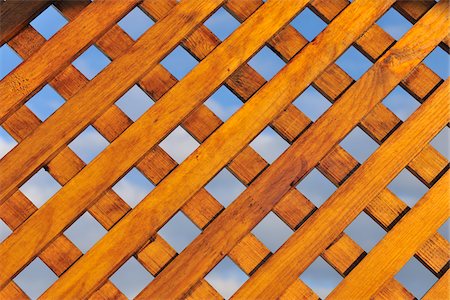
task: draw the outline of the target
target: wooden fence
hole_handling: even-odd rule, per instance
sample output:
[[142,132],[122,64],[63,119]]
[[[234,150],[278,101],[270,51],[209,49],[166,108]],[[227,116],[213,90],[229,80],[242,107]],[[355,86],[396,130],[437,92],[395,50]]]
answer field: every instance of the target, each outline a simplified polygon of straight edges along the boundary
[[[38,256],[59,278],[40,298],[45,299],[118,299],[126,297],[108,278],[133,255],[155,278],[136,298],[149,299],[213,299],[222,297],[204,278],[226,255],[250,277],[234,295],[235,299],[317,299],[318,295],[298,277],[319,255],[345,278],[329,295],[329,299],[411,299],[415,296],[393,277],[413,255],[439,279],[425,295],[426,299],[449,299],[449,242],[436,231],[448,218],[449,185],[448,160],[429,143],[448,124],[450,112],[448,80],[442,79],[421,61],[438,46],[449,51],[449,1],[427,1],[313,0],[228,0],[176,0],[66,1],[5,1],[1,2],[1,43],[6,43],[25,60],[0,82],[0,119],[2,126],[19,144],[0,160],[0,217],[14,231],[0,244],[0,299],[28,298],[13,278]],[[180,254],[156,232],[180,210],[203,231]],[[109,232],[84,254],[62,233],[87,210]],[[154,184],[155,188],[133,209],[110,188],[134,166]],[[364,210],[388,233],[368,254],[343,231]],[[271,210],[295,232],[273,254],[251,231]],[[339,188],[319,209],[294,187],[315,167]],[[66,145],[91,124],[111,143],[88,166]],[[42,167],[63,186],[39,209],[18,189]],[[224,166],[247,187],[233,203],[224,208],[204,187]],[[386,187],[405,167],[430,189],[412,209]],[[177,126],[182,127],[201,144],[180,166],[158,145]],[[268,124],[291,145],[270,166],[249,144]],[[223,84],[246,104],[224,123],[202,103]],[[24,103],[48,83],[67,101],[43,123]],[[134,123],[114,103],[136,83],[156,102]],[[357,126],[381,146],[361,165],[338,144]],[[70,63],[93,43],[113,61],[92,80],[88,80]],[[311,84],[333,104],[315,123],[291,103]],[[246,62],[266,44],[288,64],[268,82]],[[47,41],[28,23],[52,3],[70,22]],[[381,102],[398,84],[420,102],[419,107],[404,123]],[[179,43],[200,63],[179,82],[160,63]],[[311,43],[289,23],[306,5],[329,25]],[[351,44],[373,62],[371,68],[356,81],[334,62]],[[116,23],[137,5],[156,23],[135,42]],[[223,43],[202,23],[221,6],[242,23]],[[391,6],[414,24],[398,42],[375,23]]]

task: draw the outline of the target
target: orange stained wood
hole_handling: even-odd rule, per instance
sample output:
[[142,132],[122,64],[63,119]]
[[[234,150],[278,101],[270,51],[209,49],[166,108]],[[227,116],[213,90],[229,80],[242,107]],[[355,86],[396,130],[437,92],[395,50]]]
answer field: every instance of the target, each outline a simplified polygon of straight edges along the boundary
[[[51,240],[51,235],[60,233],[64,227],[103,192],[104,188],[108,188],[144,154],[180,122],[185,115],[207,98],[213,91],[220,84],[281,27],[293,18],[296,12],[306,5],[306,1],[272,1],[265,4],[219,47],[180,82],[176,87],[172,89],[98,157],[71,181],[13,234],[10,241],[6,241],[1,247],[11,253],[15,252],[8,244],[18,246],[12,239],[16,236],[20,240],[19,233],[30,234],[26,228],[30,226],[35,233],[42,231],[35,226],[50,227],[53,234],[47,231],[45,240],[37,237],[33,240],[42,248]],[[21,266],[9,264],[7,270],[2,270],[5,281]],[[30,251],[26,250],[18,255],[29,258],[37,252],[36,248]],[[55,218],[42,224],[41,218],[48,219],[50,212]],[[58,218],[53,212],[56,206],[62,211]],[[242,47],[238,55],[229,50]],[[223,69],[223,60],[228,61],[227,67]],[[108,74],[108,67],[100,74]],[[208,72],[214,72],[215,76],[207,76]],[[152,135],[141,135],[145,132],[152,132]],[[63,204],[62,199],[66,199],[67,208]],[[269,30],[265,24],[270,22],[271,26]],[[98,185],[92,186],[91,181],[95,181]],[[253,38],[249,40],[250,32],[253,33]],[[124,156],[124,147],[129,149]],[[276,22],[266,16],[273,16]],[[83,90],[89,90],[89,83]],[[123,161],[119,163],[118,153]],[[114,166],[110,163],[112,158],[115,162]],[[111,176],[106,177],[101,175],[107,173]],[[42,129],[46,122],[37,129]],[[104,181],[104,185],[100,185],[100,181]],[[286,9],[292,13],[286,14]],[[7,256],[0,255],[7,260]],[[156,29],[154,25],[150,30]],[[185,10],[190,7],[180,8]],[[140,41],[145,40],[141,37]]]
[[[327,298],[330,299],[368,299],[402,268],[417,251],[421,245],[431,237],[442,225],[447,220],[450,215],[449,201],[450,197],[450,175],[448,171],[445,174],[396,226],[377,244],[363,260],[333,291]],[[422,221],[427,219],[427,223]]]
[[0,124],[12,113],[16,110],[50,79],[70,63],[99,36],[106,31],[118,21],[137,4],[140,0],[113,1],[101,0],[95,2],[90,5],[74,20],[68,24],[27,60],[0,81],[0,89],[2,92],[0,95]]
[[[0,204],[11,195],[13,191],[25,181],[44,164],[50,160],[56,153],[100,115],[150,70],[166,55],[188,34],[210,15],[223,1],[219,0],[200,1],[194,0],[188,0],[181,3],[162,20],[158,22],[149,30],[124,54],[116,59],[76,94],[0,161],[0,169],[4,170],[0,175]],[[40,50],[47,45],[55,40],[56,35],[52,40],[43,45]],[[1,84],[7,84],[8,77],[3,80]],[[1,95],[7,99],[12,99],[5,94]],[[120,1],[116,3],[129,3],[126,1]],[[21,170],[16,170],[19,165]],[[43,63],[39,59],[37,63]],[[79,19],[80,15],[73,22]],[[37,53],[31,57],[36,57]]]
[[[251,230],[270,210],[282,196],[308,172],[312,169],[323,156],[347,134],[364,115],[386,96],[395,85],[440,42],[446,31],[442,30],[433,41],[429,40],[430,44],[424,43],[414,49],[410,49],[410,40],[421,41],[427,40],[424,29],[438,20],[444,25],[446,20],[439,8],[431,14],[413,29],[379,61],[355,84],[308,130],[261,176],[245,191],[179,256],[142,292],[141,297],[166,297],[184,290],[209,271],[208,267],[213,266],[223,258],[241,238]],[[396,59],[396,55],[406,49],[410,50],[407,56],[403,56],[401,61],[391,62]],[[364,96],[366,103],[365,107],[354,103]],[[334,132],[333,137],[328,132]],[[273,182],[277,182],[274,189]],[[341,125],[335,128],[336,123]],[[262,294],[253,297],[262,297]],[[369,89],[371,94],[366,94]]]
[[[450,109],[448,105],[448,80],[395,132],[391,136],[319,209],[316,213],[311,216],[277,251],[234,295],[233,299],[255,299],[262,296],[276,299],[315,259],[346,227],[365,207],[406,165],[450,120]],[[296,257],[304,257],[295,264],[290,263]],[[444,18],[446,14],[441,12]],[[368,176],[369,172],[374,176]],[[412,139],[415,143],[411,144]]]
[[[145,242],[146,238],[158,230],[163,225],[162,221],[174,213],[226,163],[242,148],[237,148],[238,142],[243,146],[247,143],[278,113],[314,79],[326,65],[330,63],[374,21],[380,15],[389,7],[389,3],[382,3],[371,14],[367,14],[359,19],[352,34],[347,33],[340,38],[344,43],[336,45],[337,49],[330,52],[323,64],[313,67],[309,58],[320,49],[328,45],[330,40],[334,40],[336,32],[343,32],[350,26],[348,21],[358,18],[359,14],[354,12],[366,11],[369,2],[359,1],[358,4],[349,7],[350,11],[341,15],[323,36],[322,41],[311,45],[308,50],[297,57],[270,82],[253,96],[240,111],[231,118],[179,167],[175,170],[147,197],[104,238],[42,296],[51,298],[74,289],[74,285],[87,278],[86,267],[99,257],[104,257],[104,252],[109,252],[114,243],[119,243],[121,237],[125,237],[124,232],[133,232],[133,240],[127,239],[127,247],[121,247],[121,251],[115,251],[117,257],[111,257],[110,266],[105,263],[105,275],[109,274],[118,266],[117,262],[126,259]],[[151,222],[146,222],[146,228],[142,227],[136,232],[137,222],[146,216],[151,216]],[[311,70],[310,76],[300,77],[294,76],[303,68]],[[224,144],[224,136],[234,135],[234,143]],[[184,185],[183,190],[174,190],[172,186]],[[254,112],[261,116],[256,123],[253,117]],[[238,132],[237,128],[241,128],[245,123],[247,130]],[[90,282],[96,276],[93,272],[89,272]],[[276,2],[269,2],[259,9],[271,8],[267,5]],[[278,99],[277,102],[268,102],[267,99]],[[293,85],[293,80],[298,80],[298,84]],[[188,76],[179,83],[185,82]],[[170,94],[170,90],[162,100]],[[275,5],[270,11],[275,11]],[[208,160],[208,164],[201,163]],[[156,104],[162,103],[160,99]],[[244,25],[251,20],[253,15]],[[277,3],[288,3],[284,1]],[[296,89],[290,87],[295,85]]]
[[[27,299],[35,297],[16,275],[25,270],[34,258],[39,259],[59,278],[40,298],[125,299],[133,297],[111,275],[132,257],[155,278],[139,293],[138,299],[223,299],[222,289],[206,276],[226,256],[249,277],[233,298],[258,299],[319,299],[319,295],[299,275],[319,256],[345,279],[328,297],[335,299],[414,299],[418,297],[394,277],[412,255],[438,279],[424,299],[448,299],[449,287],[450,242],[436,230],[448,217],[449,161],[434,138],[449,121],[449,83],[434,71],[433,60],[423,60],[437,47],[449,52],[448,1],[290,0],[122,0],[76,0],[41,1],[9,0],[0,2],[0,39],[24,60],[0,82],[0,119],[2,128],[19,144],[0,160],[0,219],[13,231],[0,245],[0,299]],[[389,233],[368,253],[344,229],[363,211]],[[89,214],[109,232],[84,254],[65,230],[83,214]],[[171,237],[158,230],[176,215],[183,214],[202,231],[180,254],[169,243]],[[412,208],[386,186],[404,168],[431,190]],[[94,127],[110,144],[88,165],[67,145],[88,126]],[[135,208],[129,205],[127,196],[112,186],[134,167],[156,187]],[[39,209],[33,202],[35,197],[20,186],[42,168],[63,187]],[[263,243],[264,237],[252,229],[270,213],[294,232],[275,254]],[[320,208],[297,186],[300,181],[308,185],[307,174],[315,167],[338,189]],[[225,208],[207,184],[224,168],[245,186],[244,192]],[[161,141],[178,126],[185,130],[201,145],[179,165]],[[26,103],[45,85],[49,85],[67,101],[48,118],[42,121]],[[135,122],[115,102],[135,84],[156,103]],[[113,62],[90,81],[71,62],[93,44]],[[272,163],[267,162],[251,141],[268,126],[289,144],[288,149]],[[220,87],[227,88],[245,104],[225,121],[216,116],[216,107],[202,103]],[[51,4],[69,23],[47,41],[30,22]],[[179,45],[200,63],[178,81],[160,61]],[[254,61],[246,62],[263,47],[268,47],[287,64],[267,83]],[[133,9],[157,22],[136,41],[116,22]],[[356,126],[380,146],[362,165],[353,150],[340,142],[346,137],[351,141]],[[374,64],[357,80],[347,73],[347,64],[336,61],[351,45]],[[302,35],[303,27],[289,22],[306,7],[326,23],[325,29],[310,41]],[[389,34],[389,28],[377,21],[389,10],[395,10],[414,25],[398,41]],[[215,21],[225,10],[242,24],[222,42],[203,20]],[[302,107],[309,98],[307,87],[312,86],[332,104],[316,121]],[[399,87],[414,97],[419,108],[404,122],[392,104]]]

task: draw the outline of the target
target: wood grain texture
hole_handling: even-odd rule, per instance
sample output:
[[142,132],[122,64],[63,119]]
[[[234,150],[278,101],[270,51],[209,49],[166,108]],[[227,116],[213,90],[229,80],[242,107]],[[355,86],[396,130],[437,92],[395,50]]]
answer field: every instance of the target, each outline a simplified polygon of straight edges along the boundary
[[4,78],[0,82],[0,89],[2,92],[0,95],[0,123],[1,123],[44,85],[49,80],[67,66],[98,37],[118,21],[137,4],[140,0],[114,1],[109,1],[101,0],[91,4],[74,20],[65,26],[59,31],[44,45],[25,62],[20,65]]
[[450,198],[450,174],[447,172],[422,198],[407,214],[369,253],[362,261],[332,292],[327,299],[370,299],[382,286],[400,270],[417,251],[442,225],[448,218],[450,214],[450,209],[448,201]]
[[[372,155],[299,229],[276,252],[234,295],[233,299],[251,299],[262,297],[275,298],[283,292],[315,259],[358,215],[364,208],[406,165],[449,121],[450,111],[447,101],[448,83],[447,81],[381,146]],[[446,21],[445,5],[440,5],[441,12],[437,9],[432,9],[416,26],[423,21],[430,21],[440,17]],[[299,257],[304,257],[301,261],[295,258]],[[373,176],[368,176],[369,172]],[[415,143],[411,144],[412,139]]]

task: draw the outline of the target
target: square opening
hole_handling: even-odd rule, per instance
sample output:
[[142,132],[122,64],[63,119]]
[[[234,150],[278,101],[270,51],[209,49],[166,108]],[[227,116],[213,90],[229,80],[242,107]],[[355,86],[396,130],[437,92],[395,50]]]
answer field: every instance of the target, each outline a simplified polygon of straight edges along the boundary
[[266,127],[249,145],[260,154],[267,162],[272,163],[289,147],[289,143],[287,142],[270,127]]
[[243,104],[229,89],[222,85],[204,104],[210,109],[223,121],[228,120]]
[[160,63],[174,76],[179,80],[186,76],[186,74],[190,72],[198,63],[196,59],[184,49],[180,46],[178,46],[168,55]]
[[111,282],[129,299],[134,299],[154,278],[134,257],[130,257],[128,261],[123,264],[110,278]]
[[87,212],[85,212],[82,216],[77,219],[64,233],[84,254],[99,240],[105,235],[107,231],[101,225],[98,221]]
[[444,51],[441,47],[437,46],[424,60],[424,63],[433,71],[439,76],[443,79],[447,79],[450,75],[450,61],[449,54]]
[[321,32],[326,28],[327,24],[319,17],[312,11],[308,8],[305,8],[290,24],[301,33],[307,40],[311,41]]
[[160,144],[161,148],[165,150],[176,162],[180,163],[186,159],[200,144],[185,130],[179,126],[175,130],[170,133]]
[[239,27],[240,23],[229,13],[221,6],[208,20],[205,21],[204,25],[214,33],[220,40],[224,40],[233,32]]
[[392,180],[388,186],[389,189],[409,206],[409,207],[413,207],[418,200],[428,191],[428,188],[410,172],[406,169],[404,169]]
[[90,46],[87,50],[80,55],[72,64],[85,76],[90,80],[92,79],[106,67],[111,62],[109,58],[104,54],[95,46]]
[[222,169],[204,188],[221,203],[225,208],[231,203],[245,190],[245,186],[231,173],[226,169]]
[[282,59],[279,57],[271,50],[265,45],[261,50],[248,61],[248,64],[255,69],[258,73],[264,77],[267,81],[273,78],[285,65]]
[[37,93],[26,102],[26,106],[42,121],[46,120],[49,116],[53,114],[60,106],[64,104],[65,100],[49,85],[47,84]]
[[366,134],[363,130],[358,127],[356,127],[341,141],[340,145],[361,163],[367,160],[367,159],[379,146],[373,139]]
[[275,252],[294,232],[276,215],[272,211],[252,230],[252,232],[271,252]]
[[337,64],[355,80],[358,80],[373,64],[362,54],[355,48],[352,45],[348,50],[343,53],[336,62]]
[[[436,135],[430,143],[435,149],[445,157],[449,160],[450,154],[450,129],[446,126]],[[1,138],[1,133],[0,136]]]
[[130,11],[127,15],[118,22],[119,27],[121,27],[132,39],[136,40],[154,24],[154,21],[142,11],[139,7],[135,7],[134,9]]
[[133,208],[139,203],[153,190],[154,186],[140,171],[133,167],[124,177],[115,184],[112,188],[115,192]]
[[330,106],[331,108],[331,103],[319,92],[314,88],[314,87],[310,86],[292,103],[313,121],[316,121]]
[[399,40],[413,25],[407,20],[397,11],[393,8],[390,8],[376,23],[378,25],[384,30],[397,40]]
[[0,243],[4,241],[12,232],[12,231],[7,225],[7,224],[0,219]]
[[409,291],[418,299],[421,299],[425,294],[434,284],[437,280],[437,278],[413,256],[394,277]]
[[135,121],[151,107],[154,103],[152,99],[138,86],[134,85],[131,89],[126,92],[115,104],[132,120]]
[[206,281],[212,285],[225,299],[229,299],[245,282],[249,278],[229,257],[225,257],[220,263],[215,266],[205,277]]
[[10,151],[17,145],[17,143],[12,136],[8,133],[0,126],[0,159],[4,156]]
[[313,169],[307,176],[303,178],[301,182],[297,185],[297,189],[313,203],[316,207],[320,207],[334,192],[336,188],[329,180],[316,169]]
[[368,252],[383,238],[386,233],[381,227],[364,212],[361,212],[358,216],[344,231],[360,246],[367,252]]
[[57,8],[51,5],[40,14],[30,23],[44,38],[48,40],[64,26],[69,22],[62,15]]
[[158,233],[179,253],[185,249],[201,232],[182,212],[179,212],[174,216],[160,229]]
[[22,185],[19,189],[24,195],[28,197],[31,202],[39,208],[61,188],[61,186],[48,172],[41,168],[37,173],[32,176],[29,180]]
[[15,283],[32,299],[36,299],[48,289],[58,278],[44,263],[40,258],[36,258],[17,275],[14,279]]
[[301,274],[300,279],[306,284],[322,299],[325,299],[330,293],[342,280],[341,275],[328,264],[325,260],[319,257]]
[[93,159],[109,145],[108,141],[92,126],[88,126],[85,130],[78,135],[69,145],[70,149],[72,149],[86,164],[90,163]]
[[381,102],[388,108],[400,119],[404,121],[414,112],[420,107],[420,103],[402,88],[398,86]]

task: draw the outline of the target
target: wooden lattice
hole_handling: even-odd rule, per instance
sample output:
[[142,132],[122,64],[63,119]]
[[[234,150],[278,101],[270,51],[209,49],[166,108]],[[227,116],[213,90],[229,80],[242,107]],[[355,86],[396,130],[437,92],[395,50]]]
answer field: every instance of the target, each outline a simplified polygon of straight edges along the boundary
[[[223,297],[203,278],[227,255],[250,277],[232,297],[242,299],[317,299],[318,295],[298,277],[319,255],[345,278],[328,297],[342,299],[413,299],[414,295],[393,277],[413,255],[439,279],[426,295],[426,299],[449,299],[449,242],[437,231],[449,216],[449,161],[428,143],[449,123],[448,81],[442,79],[421,61],[438,46],[449,51],[449,1],[429,1],[311,0],[184,0],[179,3],[174,0],[107,0],[9,1],[1,2],[1,44],[7,43],[25,60],[0,82],[0,121],[3,127],[19,144],[0,160],[0,217],[14,232],[0,244],[0,299],[29,298],[14,281],[14,277],[38,256],[59,278],[40,298],[47,299],[118,299],[126,297],[108,278],[133,255],[155,278],[137,297],[144,299],[214,299]],[[180,210],[204,232],[179,254],[156,232]],[[84,254],[62,233],[87,210],[109,232]],[[389,233],[368,254],[343,231],[363,210]],[[155,185],[154,189],[133,209],[110,188],[134,166]],[[271,210],[295,233],[273,254],[251,231]],[[226,209],[203,187],[225,166],[247,189]],[[43,167],[63,187],[38,209],[18,188]],[[67,145],[90,124],[111,144],[87,166]],[[315,167],[339,188],[319,209],[295,187]],[[405,167],[430,189],[412,209],[386,187]],[[179,125],[201,144],[180,166],[158,144]],[[248,144],[268,125],[292,145],[270,165]],[[47,83],[68,101],[43,122],[24,104]],[[113,103],[137,83],[156,103],[135,122]],[[226,123],[202,103],[223,84],[245,103]],[[381,146],[362,165],[338,144],[357,126]],[[113,61],[91,81],[70,63],[93,43]],[[291,103],[311,84],[333,105],[315,123]],[[28,23],[52,3],[70,22],[48,41]],[[246,62],[266,44],[288,65],[268,82]],[[398,84],[422,104],[404,123],[381,102]],[[159,63],[179,44],[200,62],[180,82]],[[335,63],[336,59],[352,45],[372,61],[373,65],[357,82]],[[222,6],[242,24],[223,43],[202,23]],[[310,43],[289,22],[307,6],[329,25]],[[137,6],[156,22],[135,42],[116,23]],[[375,23],[391,6],[414,24],[398,42]]]

